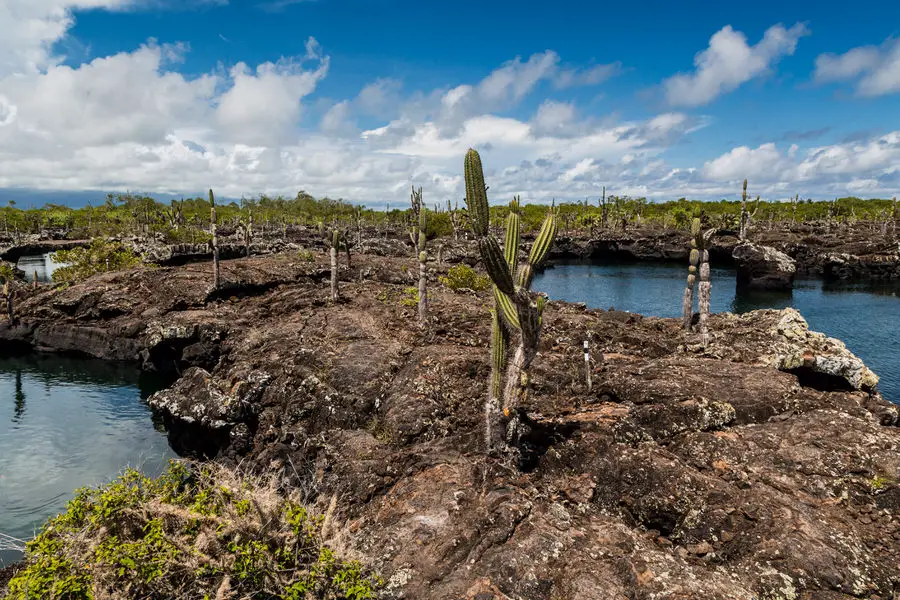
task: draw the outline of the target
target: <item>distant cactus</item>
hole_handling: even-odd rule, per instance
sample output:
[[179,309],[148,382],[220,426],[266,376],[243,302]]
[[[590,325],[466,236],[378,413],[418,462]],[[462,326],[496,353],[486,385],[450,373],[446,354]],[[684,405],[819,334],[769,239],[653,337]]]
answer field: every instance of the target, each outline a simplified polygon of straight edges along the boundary
[[250,248],[253,236],[253,211],[251,205],[248,209],[248,214],[247,223],[244,231],[245,235],[245,254],[248,259],[250,256]]
[[413,214],[413,222],[409,230],[409,234],[417,253],[419,264],[418,300],[418,320],[420,325],[425,325],[427,313],[427,278],[426,229],[426,209],[422,200],[422,189],[413,187],[410,200]]
[[331,300],[336,302],[339,298],[338,277],[338,253],[341,243],[341,234],[339,230],[335,229],[328,235],[324,236],[329,249],[330,261],[330,276]]
[[740,221],[739,230],[739,239],[742,241],[746,240],[749,229],[750,223],[755,216],[759,209],[760,197],[757,195],[755,207],[752,211],[748,210],[747,205],[747,179],[744,179],[743,184]]
[[220,286],[220,275],[219,252],[217,233],[217,227],[216,208],[214,194],[211,188],[209,194],[211,221],[211,241],[213,256],[213,291],[218,290]]
[[14,295],[14,267],[0,262],[0,283],[2,283],[2,287],[0,287],[0,296],[5,301],[8,320],[10,325],[15,324]]
[[458,202],[451,206],[451,202],[448,198],[447,203],[447,211],[450,217],[451,226],[453,231],[454,242],[459,240],[459,232],[462,226],[462,216],[459,209]]
[[698,302],[699,306],[699,327],[704,346],[708,341],[707,322],[710,310],[710,295],[711,287],[708,246],[712,236],[717,231],[713,228],[701,233],[701,222],[699,217],[694,217],[691,224],[691,246],[689,262],[689,273],[683,299],[683,325],[684,329],[690,329],[693,319],[693,293],[699,268]]
[[505,432],[505,440],[515,448],[521,435],[520,408],[527,396],[530,367],[538,351],[545,298],[530,291],[535,268],[543,261],[552,245],[556,232],[555,209],[550,208],[526,262],[518,268],[519,230],[518,201],[514,200],[507,221],[505,249],[501,249],[499,242],[489,233],[490,219],[488,199],[480,156],[473,148],[466,153],[464,168],[466,187],[466,203],[483,263],[493,283],[496,304],[494,322],[497,326],[492,336],[492,366],[499,371],[505,362],[504,342],[502,334],[504,325],[519,332],[519,344],[512,358],[506,365],[506,376],[502,397],[502,418],[491,406],[497,402],[499,385],[492,379],[486,414],[491,446],[498,442],[497,438]]

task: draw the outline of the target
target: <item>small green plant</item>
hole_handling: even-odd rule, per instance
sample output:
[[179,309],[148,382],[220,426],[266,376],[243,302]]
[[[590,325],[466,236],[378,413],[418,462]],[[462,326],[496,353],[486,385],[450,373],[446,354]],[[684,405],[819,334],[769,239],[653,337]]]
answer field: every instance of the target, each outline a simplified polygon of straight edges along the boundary
[[315,257],[313,252],[307,249],[300,249],[298,252],[298,259],[302,262],[306,262],[310,263],[315,261]]
[[419,305],[419,290],[414,287],[408,287],[403,291],[403,296],[400,300],[400,304],[404,306],[411,307],[415,307]]
[[876,474],[869,482],[869,486],[872,492],[873,493],[877,493],[882,491],[888,486],[893,483],[894,480],[888,477]]
[[129,249],[122,247],[119,243],[105,240],[101,238],[95,238],[89,246],[59,251],[52,254],[53,260],[66,265],[54,271],[52,277],[55,282],[76,283],[100,272],[124,270],[132,268],[142,263],[139,256]]
[[479,275],[474,269],[462,263],[448,269],[447,275],[438,277],[440,283],[452,290],[457,291],[464,290],[483,291],[489,289],[491,285],[490,277],[486,275]]

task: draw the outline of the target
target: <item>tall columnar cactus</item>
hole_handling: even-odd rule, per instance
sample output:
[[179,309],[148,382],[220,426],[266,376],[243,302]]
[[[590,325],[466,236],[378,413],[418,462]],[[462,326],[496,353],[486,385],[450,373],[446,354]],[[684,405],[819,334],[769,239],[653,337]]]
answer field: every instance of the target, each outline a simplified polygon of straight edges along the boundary
[[7,315],[10,326],[15,323],[15,315],[13,295],[14,295],[11,281],[5,278],[2,288],[2,294],[6,304]]
[[[506,366],[506,377],[502,395],[502,417],[492,415],[490,405],[497,389],[493,380],[487,410],[492,442],[503,441],[496,439],[505,432],[506,441],[515,447],[521,434],[521,407],[527,396],[530,377],[530,367],[538,351],[545,298],[530,290],[535,268],[544,260],[554,240],[557,228],[554,208],[550,208],[526,262],[517,268],[519,234],[518,201],[508,217],[505,251],[489,231],[490,221],[489,206],[480,155],[471,148],[466,155],[464,165],[467,207],[482,261],[493,283],[497,312],[505,325],[519,332],[519,344],[512,358]],[[494,366],[498,366],[501,346],[497,343],[492,351]]]
[[422,200],[422,189],[413,187],[410,200],[413,214],[413,222],[408,232],[416,250],[419,263],[418,300],[418,320],[420,325],[424,325],[426,321],[427,309],[427,269],[426,238],[426,209]]
[[712,236],[715,232],[714,227],[702,233],[700,218],[696,217],[692,220],[691,229],[691,243],[689,272],[683,300],[683,325],[685,329],[690,329],[693,318],[693,290],[697,277],[699,267],[698,303],[699,307],[699,328],[704,346],[708,341],[708,331],[707,326],[710,309],[710,296],[711,288],[709,258],[708,246]]
[[220,285],[220,276],[219,251],[217,233],[217,223],[215,199],[213,189],[209,189],[209,194],[211,221],[210,229],[212,238],[211,240],[213,256],[213,287],[214,291],[219,289]]
[[453,230],[454,241],[459,241],[459,234],[463,227],[463,214],[460,210],[458,200],[451,206],[451,202],[448,198],[447,203],[447,210],[450,216],[451,226]]
[[250,256],[250,249],[253,236],[253,213],[252,206],[248,206],[248,217],[246,226],[245,231],[245,254],[248,259]]
[[744,179],[742,193],[741,210],[739,228],[739,240],[743,241],[746,240],[749,229],[750,222],[759,210],[760,198],[761,197],[757,196],[755,206],[752,211],[748,210],[747,205],[747,179]]
[[897,242],[897,236],[898,222],[900,222],[900,205],[898,205],[897,197],[893,197],[892,201],[893,231],[893,236]]
[[336,302],[339,298],[338,279],[338,253],[341,242],[341,234],[339,230],[335,229],[330,232],[330,235],[325,235],[326,243],[329,249],[330,259],[330,278],[331,300]]

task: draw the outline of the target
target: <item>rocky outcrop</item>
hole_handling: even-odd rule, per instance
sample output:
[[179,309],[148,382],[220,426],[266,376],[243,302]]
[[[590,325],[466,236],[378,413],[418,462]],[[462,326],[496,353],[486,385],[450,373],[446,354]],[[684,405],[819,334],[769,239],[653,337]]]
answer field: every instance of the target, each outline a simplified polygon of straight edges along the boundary
[[[316,252],[310,263],[291,254],[222,262],[223,280],[246,282],[243,295],[209,297],[209,273],[192,265],[104,274],[68,288],[30,290],[19,306],[23,322],[17,334],[0,324],[0,347],[13,333],[26,342],[48,325],[93,329],[135,344],[140,354],[162,347],[177,363],[181,378],[150,401],[164,414],[177,448],[279,478],[283,488],[326,508],[335,497],[334,522],[346,547],[385,576],[387,598],[504,600],[508,599],[701,598],[888,599],[900,589],[900,436],[897,407],[879,396],[876,377],[838,341],[810,331],[794,310],[711,315],[708,345],[675,321],[549,302],[544,313],[544,334],[525,408],[528,426],[521,469],[483,454],[483,397],[489,371],[489,294],[455,293],[433,284],[428,327],[421,329],[403,296],[413,259],[354,256],[354,268],[342,270],[342,302],[332,303],[322,274],[326,257]],[[583,384],[583,340],[594,340],[593,388]],[[109,359],[134,349],[106,344]],[[205,366],[185,365],[185,356],[207,356]]]
[[771,290],[787,291],[792,289],[794,278],[796,274],[796,266],[793,260],[787,255],[773,248],[747,242],[736,246],[732,253],[737,273],[737,287],[744,289]]

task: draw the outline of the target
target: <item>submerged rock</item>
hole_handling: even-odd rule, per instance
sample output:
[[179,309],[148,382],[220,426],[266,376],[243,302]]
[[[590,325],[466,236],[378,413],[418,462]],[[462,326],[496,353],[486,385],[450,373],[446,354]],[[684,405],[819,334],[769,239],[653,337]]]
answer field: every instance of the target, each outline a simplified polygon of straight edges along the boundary
[[794,261],[790,256],[771,247],[745,242],[735,247],[732,254],[737,272],[737,288],[772,290],[791,290],[796,272],[796,266]]

